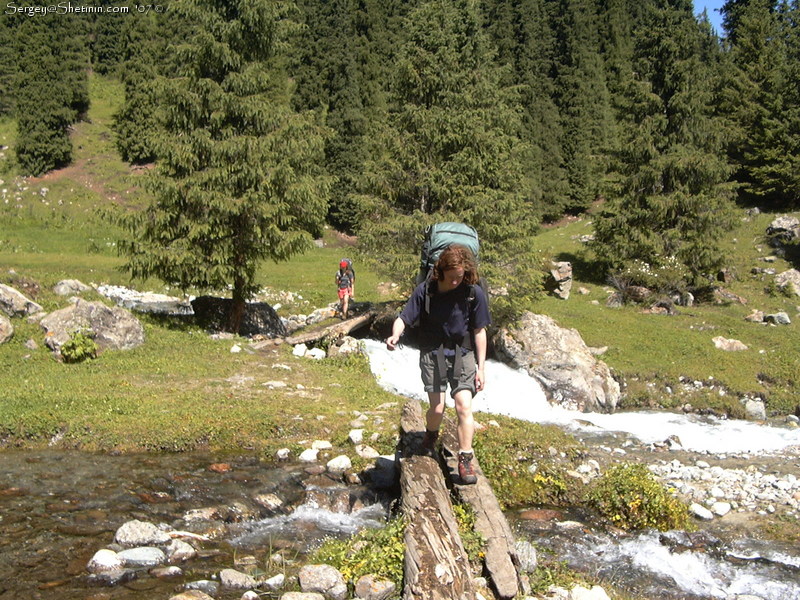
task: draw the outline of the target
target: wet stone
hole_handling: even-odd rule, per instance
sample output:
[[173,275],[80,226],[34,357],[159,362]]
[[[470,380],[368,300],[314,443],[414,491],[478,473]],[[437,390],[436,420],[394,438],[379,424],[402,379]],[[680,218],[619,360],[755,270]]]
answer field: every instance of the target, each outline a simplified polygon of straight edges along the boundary
[[170,543],[171,539],[169,535],[152,524],[136,520],[132,520],[122,525],[117,531],[114,538],[116,542],[123,546],[130,547],[135,547]]
[[220,585],[218,582],[207,580],[197,580],[199,581],[190,582],[184,585],[184,590],[191,592],[192,591],[199,591],[215,598],[219,593],[220,589]]
[[184,573],[182,569],[176,566],[171,566],[167,567],[157,567],[150,570],[150,575],[157,579],[171,579],[181,577]]
[[107,571],[100,573],[94,573],[89,575],[87,579],[88,583],[94,585],[111,586],[115,586],[135,580],[137,576],[135,571],[128,569],[116,569],[118,570]]
[[246,589],[256,587],[256,582],[254,578],[244,573],[231,569],[224,569],[219,573],[220,581],[225,588]]
[[124,561],[125,566],[134,568],[147,567],[153,567],[166,563],[166,556],[163,551],[158,548],[152,547],[140,547],[124,550],[118,553],[119,558]]

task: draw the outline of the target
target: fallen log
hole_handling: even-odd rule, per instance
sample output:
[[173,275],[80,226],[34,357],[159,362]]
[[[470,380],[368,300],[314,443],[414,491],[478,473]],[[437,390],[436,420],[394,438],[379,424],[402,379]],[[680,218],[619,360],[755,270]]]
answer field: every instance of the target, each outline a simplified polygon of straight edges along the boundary
[[402,496],[401,509],[408,520],[405,533],[404,600],[474,600],[476,596],[471,568],[460,537],[450,498],[450,493],[444,481],[441,467],[435,459],[419,454],[424,428],[421,405],[418,401],[411,400],[404,405],[401,418],[401,484]]
[[293,345],[300,344],[306,344],[324,339],[335,341],[343,337],[353,331],[369,324],[375,316],[375,311],[371,310],[366,313],[326,327],[285,338],[286,342]]
[[520,563],[516,550],[516,542],[512,531],[488,481],[484,475],[476,459],[473,459],[478,482],[470,485],[462,485],[457,474],[457,459],[458,445],[455,425],[451,419],[446,419],[441,429],[442,453],[446,466],[446,470],[450,473],[456,497],[462,502],[470,506],[475,516],[475,530],[482,535],[486,542],[484,564],[492,585],[499,598],[506,599],[515,598],[519,593],[529,594],[530,588],[527,577],[521,575],[518,567]]

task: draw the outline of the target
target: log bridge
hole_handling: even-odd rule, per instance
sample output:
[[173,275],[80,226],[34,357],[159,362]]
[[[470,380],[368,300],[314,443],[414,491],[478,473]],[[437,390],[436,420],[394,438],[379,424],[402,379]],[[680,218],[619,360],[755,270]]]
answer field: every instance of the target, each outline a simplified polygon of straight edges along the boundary
[[[476,596],[475,576],[485,575],[495,595],[503,600],[530,593],[528,578],[520,573],[514,537],[490,485],[475,460],[477,484],[461,485],[457,473],[457,446],[454,423],[447,419],[442,426],[442,449],[438,460],[421,454],[421,444],[425,429],[421,403],[410,399],[403,407],[401,418],[400,463],[401,509],[408,521],[405,533],[404,600],[474,600]],[[452,496],[471,507],[475,517],[475,528],[485,540],[483,565],[471,565],[459,534],[451,500]],[[473,567],[483,571],[475,574]]]

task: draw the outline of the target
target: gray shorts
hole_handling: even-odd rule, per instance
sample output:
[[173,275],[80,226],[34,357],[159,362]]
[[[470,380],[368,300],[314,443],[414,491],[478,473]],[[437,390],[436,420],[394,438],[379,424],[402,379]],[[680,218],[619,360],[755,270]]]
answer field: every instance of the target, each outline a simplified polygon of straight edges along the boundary
[[454,373],[455,356],[444,356],[447,370],[446,378],[442,379],[439,374],[438,363],[436,352],[421,352],[419,362],[424,389],[427,393],[446,392],[448,381],[451,389],[451,397],[461,390],[470,390],[474,398],[476,391],[476,369],[474,352],[470,351],[461,357],[461,372],[457,374]]

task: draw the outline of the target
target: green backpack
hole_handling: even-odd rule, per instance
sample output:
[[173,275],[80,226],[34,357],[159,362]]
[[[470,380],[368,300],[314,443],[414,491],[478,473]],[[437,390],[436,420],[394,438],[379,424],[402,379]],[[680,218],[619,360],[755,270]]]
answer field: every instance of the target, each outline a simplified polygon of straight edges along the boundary
[[417,285],[428,279],[436,262],[443,251],[452,244],[458,244],[467,247],[478,261],[480,245],[478,235],[474,228],[466,224],[454,222],[444,222],[428,226],[425,231],[423,244],[421,252],[419,272],[416,279]]

